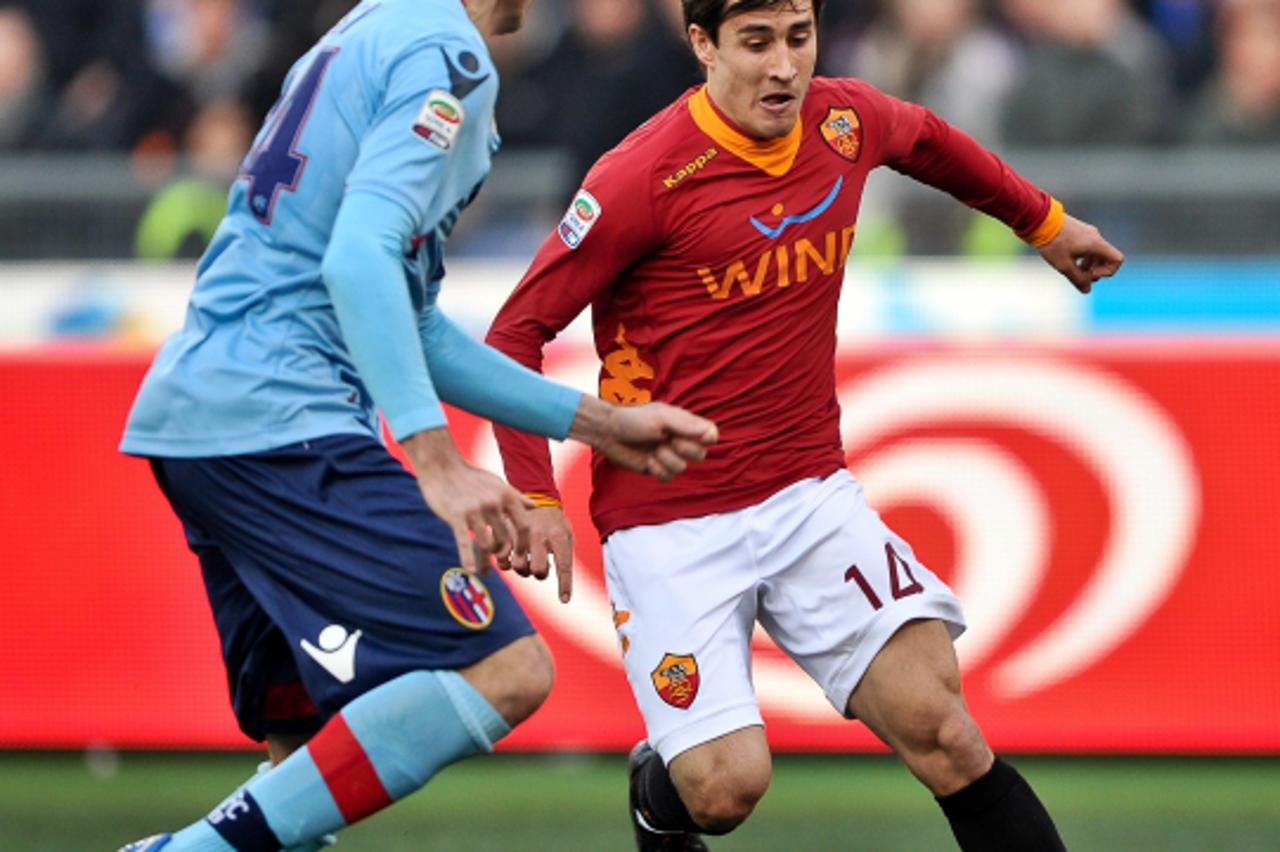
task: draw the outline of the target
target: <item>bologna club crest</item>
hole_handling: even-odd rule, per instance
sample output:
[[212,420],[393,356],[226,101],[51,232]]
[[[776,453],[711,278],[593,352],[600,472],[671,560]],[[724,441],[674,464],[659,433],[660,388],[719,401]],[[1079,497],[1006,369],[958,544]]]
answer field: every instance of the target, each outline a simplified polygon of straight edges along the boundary
[[839,155],[852,162],[856,162],[860,156],[863,138],[863,130],[859,116],[853,108],[839,108],[831,107],[821,126],[821,132],[828,145]]
[[686,709],[695,701],[700,681],[696,660],[692,654],[682,655],[667,653],[651,675],[652,681],[659,696],[668,704],[679,709]]
[[490,594],[479,578],[456,567],[448,570],[442,575],[440,583],[441,594],[446,608],[454,619],[469,629],[478,630],[486,628],[493,621],[494,611],[494,603]]

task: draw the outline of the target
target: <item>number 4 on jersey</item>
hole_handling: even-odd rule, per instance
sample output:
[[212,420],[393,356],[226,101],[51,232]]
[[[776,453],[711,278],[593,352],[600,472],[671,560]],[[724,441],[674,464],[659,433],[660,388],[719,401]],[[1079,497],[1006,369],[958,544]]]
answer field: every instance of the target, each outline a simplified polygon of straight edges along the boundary
[[[889,542],[885,546],[890,584],[890,591],[895,601],[924,591],[923,587],[914,576],[907,561],[898,555]],[[878,610],[883,607],[883,603],[856,564],[848,568],[844,576],[845,582],[855,581],[858,586],[874,609]]]
[[262,141],[247,157],[240,177],[249,180],[247,196],[250,208],[256,218],[265,225],[271,225],[276,202],[280,191],[296,191],[307,161],[306,155],[297,150],[297,144],[310,113],[321,82],[331,62],[338,53],[337,48],[320,52],[299,81],[274,106],[268,118],[268,129]]

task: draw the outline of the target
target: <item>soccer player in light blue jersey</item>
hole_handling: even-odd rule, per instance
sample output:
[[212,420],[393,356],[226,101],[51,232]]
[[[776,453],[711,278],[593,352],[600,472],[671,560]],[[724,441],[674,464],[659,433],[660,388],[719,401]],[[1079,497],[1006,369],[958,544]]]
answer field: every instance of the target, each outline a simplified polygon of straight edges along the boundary
[[[416,790],[447,764],[486,750],[543,703],[553,680],[550,654],[502,580],[475,571],[493,556],[524,574],[547,577],[548,559],[530,555],[529,501],[500,479],[463,461],[446,430],[441,400],[517,429],[589,443],[614,463],[667,480],[704,455],[717,436],[713,423],[662,403],[623,409],[548,381],[465,335],[437,309],[445,239],[489,172],[497,78],[481,36],[518,29],[526,0],[365,0],[295,64],[229,195],[229,210],[201,263],[184,326],[160,350],[135,401],[121,446],[125,452],[147,458],[200,563],[220,637],[237,721],[248,736],[266,741],[275,768],[259,774],[192,826],[132,843],[125,849],[176,852],[314,849],[320,838]],[[378,409],[413,464],[416,476],[405,471],[381,445]],[[569,565],[557,566],[562,601],[572,593]]]

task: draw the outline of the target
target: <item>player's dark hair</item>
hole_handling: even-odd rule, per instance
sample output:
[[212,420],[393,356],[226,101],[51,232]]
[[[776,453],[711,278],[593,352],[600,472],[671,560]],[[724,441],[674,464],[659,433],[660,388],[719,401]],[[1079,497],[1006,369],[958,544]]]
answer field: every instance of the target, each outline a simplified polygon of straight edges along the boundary
[[[722,24],[728,19],[743,13],[764,9],[798,5],[802,0],[734,0],[682,0],[686,33],[690,24],[696,24],[707,33],[713,44],[718,44],[719,31]],[[813,8],[815,21],[819,20],[824,0],[809,0]]]

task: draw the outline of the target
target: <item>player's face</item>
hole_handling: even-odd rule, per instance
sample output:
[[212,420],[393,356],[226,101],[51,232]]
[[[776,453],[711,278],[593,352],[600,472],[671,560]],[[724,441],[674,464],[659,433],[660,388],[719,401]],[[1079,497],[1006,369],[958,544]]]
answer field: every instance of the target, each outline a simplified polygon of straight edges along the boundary
[[690,27],[691,43],[708,76],[708,91],[714,103],[747,135],[762,140],[785,136],[794,126],[812,77],[817,58],[816,23],[812,7],[808,0],[796,0],[773,7],[729,16],[721,25],[717,45],[697,24]]

